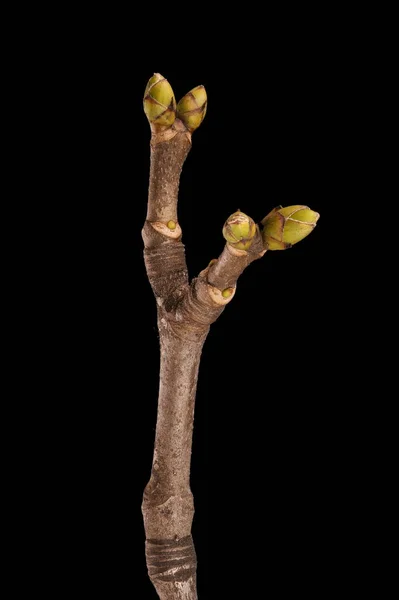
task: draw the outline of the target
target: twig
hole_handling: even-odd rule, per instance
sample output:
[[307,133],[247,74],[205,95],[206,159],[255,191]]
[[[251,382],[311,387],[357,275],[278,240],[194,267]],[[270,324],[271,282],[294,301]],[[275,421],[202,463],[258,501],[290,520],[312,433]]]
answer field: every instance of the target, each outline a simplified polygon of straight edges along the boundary
[[[261,257],[272,244],[279,249],[291,245],[306,235],[302,230],[314,227],[311,222],[297,221],[302,236],[293,241],[292,214],[304,213],[309,220],[312,212],[306,207],[291,207],[270,213],[262,222],[262,231],[244,213],[236,212],[226,222],[223,232],[227,242],[219,258],[213,261],[189,284],[181,229],[176,216],[180,173],[191,146],[191,135],[204,116],[206,108],[206,95],[202,86],[195,88],[180,101],[176,109],[173,93],[167,81],[156,73],[150,80],[145,93],[144,107],[151,124],[151,163],[147,218],[143,228],[144,252],[146,269],[157,303],[161,358],[157,422],[153,462],[150,480],[145,489],[142,507],[146,537],[146,556],[149,575],[161,600],[196,600],[196,557],[191,532],[194,508],[189,482],[194,408],[198,371],[202,349],[210,327],[234,296],[238,277],[251,262]],[[290,236],[289,245],[284,238],[284,227],[289,220],[287,231]]]

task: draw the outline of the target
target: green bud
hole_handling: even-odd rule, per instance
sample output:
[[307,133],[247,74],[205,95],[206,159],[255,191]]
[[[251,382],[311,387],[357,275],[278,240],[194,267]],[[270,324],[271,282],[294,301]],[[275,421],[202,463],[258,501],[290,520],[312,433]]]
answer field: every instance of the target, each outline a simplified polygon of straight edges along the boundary
[[253,220],[248,216],[238,210],[229,217],[225,223],[223,229],[223,235],[226,241],[231,244],[234,248],[242,250],[248,250],[251,245],[256,232],[256,226]]
[[235,289],[231,287],[223,290],[222,293],[223,298],[228,298],[233,294],[234,290]]
[[202,122],[205,116],[207,108],[207,95],[204,86],[200,85],[188,92],[179,102],[177,106],[177,115],[191,133],[198,128]]
[[149,80],[146,87],[143,100],[144,110],[149,122],[159,127],[169,127],[174,123],[175,119],[176,103],[173,90],[168,81],[158,73],[155,73]]
[[294,205],[285,208],[279,207],[272,210],[262,221],[263,228],[262,233],[263,241],[268,250],[281,250],[289,248],[306,237],[314,228],[320,216],[317,212],[312,211],[309,207],[301,205]]

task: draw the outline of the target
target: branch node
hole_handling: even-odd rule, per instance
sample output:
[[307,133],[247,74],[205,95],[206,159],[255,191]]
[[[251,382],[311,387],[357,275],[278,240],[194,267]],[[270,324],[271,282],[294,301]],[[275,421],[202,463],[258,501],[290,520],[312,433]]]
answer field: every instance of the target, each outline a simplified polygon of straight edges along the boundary
[[168,225],[172,222],[165,223],[158,221],[149,221],[150,225],[152,226],[154,230],[166,237],[172,239],[178,240],[182,235],[182,231],[180,225],[176,222],[174,222],[176,228],[172,229]]
[[227,288],[230,292],[227,297],[226,289],[222,291],[208,283],[207,286],[208,292],[211,298],[216,305],[220,306],[224,306],[230,302],[233,298],[236,290],[236,286]]
[[159,144],[172,140],[178,133],[183,132],[186,136],[190,144],[192,143],[192,136],[180,119],[176,119],[172,126],[160,131],[159,128],[155,127],[151,123],[151,139],[150,143],[152,147],[154,147]]

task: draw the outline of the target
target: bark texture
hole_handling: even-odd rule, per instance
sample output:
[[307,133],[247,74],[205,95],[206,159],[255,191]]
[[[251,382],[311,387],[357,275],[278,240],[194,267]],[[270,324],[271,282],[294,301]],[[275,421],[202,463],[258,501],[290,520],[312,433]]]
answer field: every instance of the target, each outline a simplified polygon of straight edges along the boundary
[[[191,147],[191,136],[177,119],[170,133],[162,138],[153,135],[151,146],[151,165],[147,219],[143,227],[144,255],[147,274],[157,302],[161,357],[158,409],[153,462],[150,479],[145,489],[142,507],[146,537],[146,557],[149,576],[161,600],[196,600],[196,556],[191,533],[194,505],[189,481],[195,397],[201,352],[210,326],[219,316],[234,294],[227,298],[221,293],[227,288],[235,289],[237,279],[249,263],[263,255],[264,251],[259,230],[249,251],[236,251],[227,244],[218,260],[199,274],[190,284],[188,276],[180,228],[177,221],[177,200],[180,174],[185,159]],[[173,230],[167,226],[171,220],[177,225]]]

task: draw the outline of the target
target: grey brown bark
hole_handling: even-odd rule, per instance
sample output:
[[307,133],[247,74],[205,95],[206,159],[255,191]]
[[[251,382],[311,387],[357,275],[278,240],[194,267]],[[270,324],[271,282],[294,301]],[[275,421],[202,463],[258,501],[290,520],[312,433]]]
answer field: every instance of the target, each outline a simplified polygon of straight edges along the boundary
[[[237,279],[249,263],[265,254],[259,230],[249,251],[236,251],[227,244],[218,260],[199,274],[190,285],[177,215],[177,198],[181,169],[191,146],[191,136],[178,119],[165,137],[153,135],[151,145],[151,165],[147,219],[143,228],[144,254],[147,274],[157,302],[161,357],[160,378],[157,421],[152,469],[149,482],[145,488],[142,507],[146,537],[146,557],[149,576],[161,600],[196,600],[196,557],[191,533],[194,505],[189,481],[195,397],[199,365],[202,350],[210,325],[219,317],[225,306],[233,297]],[[221,292],[229,287],[233,292],[226,299]],[[172,228],[167,227],[172,220]]]

